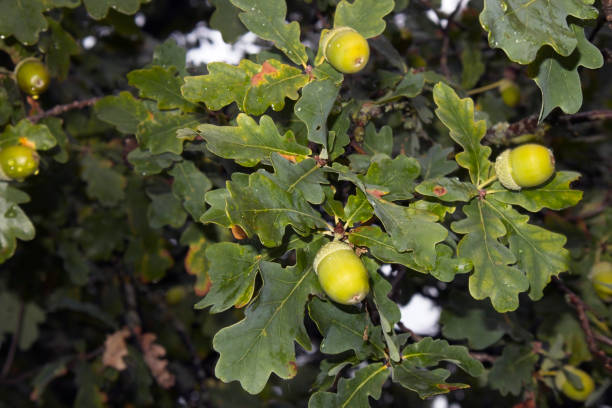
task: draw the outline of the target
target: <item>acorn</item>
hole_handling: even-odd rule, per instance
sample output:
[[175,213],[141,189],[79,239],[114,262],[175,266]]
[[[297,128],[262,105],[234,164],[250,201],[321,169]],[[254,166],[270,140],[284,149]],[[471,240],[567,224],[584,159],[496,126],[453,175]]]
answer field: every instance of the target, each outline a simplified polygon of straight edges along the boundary
[[366,65],[369,59],[370,51],[367,40],[357,31],[349,27],[338,27],[326,34],[322,44],[325,58],[335,69],[341,72],[350,74],[355,73],[363,69]]
[[359,257],[348,244],[340,241],[332,241],[322,247],[316,255],[313,264],[314,269],[317,275],[322,288],[329,297],[334,301],[338,303],[347,305],[360,303],[367,296],[369,289],[368,273],[364,265]]
[[507,149],[498,156],[495,162],[495,169],[497,177],[503,186],[511,190],[520,190],[526,187],[535,187],[547,181],[553,174],[555,170],[555,163],[554,156],[551,150],[543,146],[536,144],[526,144],[512,149]]

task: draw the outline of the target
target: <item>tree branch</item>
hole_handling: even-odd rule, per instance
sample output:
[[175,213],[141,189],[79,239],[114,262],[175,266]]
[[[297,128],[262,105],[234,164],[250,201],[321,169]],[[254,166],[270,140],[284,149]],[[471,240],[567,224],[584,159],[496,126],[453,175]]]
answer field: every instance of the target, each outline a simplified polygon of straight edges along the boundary
[[612,0],[602,0],[601,3],[601,7],[606,19],[609,23],[609,26],[612,30]]
[[35,123],[42,119],[46,117],[60,115],[71,110],[78,109],[82,109],[94,105],[102,97],[95,97],[80,101],[75,101],[71,103],[62,105],[58,105],[53,108],[38,114],[29,116],[27,117],[31,122]]
[[610,372],[612,372],[612,357],[608,356],[603,350],[599,349],[586,312],[589,308],[589,306],[585,304],[579,296],[567,287],[559,277],[554,277],[554,279],[559,288],[566,293],[568,301],[576,309],[581,326],[586,336],[586,338],[589,349],[593,355],[597,356],[604,363],[604,368]]
[[[528,133],[533,133],[542,128],[543,125],[538,123],[538,115],[532,115],[511,124],[501,132],[498,128],[493,127],[488,130],[486,136],[490,141],[506,140],[506,139],[522,135]],[[559,122],[567,124],[572,124],[595,121],[601,120],[612,119],[612,110],[594,110],[589,111],[563,115],[551,120],[552,123]]]
[[5,378],[8,374],[12,365],[15,356],[16,350],[21,334],[22,327],[24,315],[25,305],[23,301],[21,301],[18,316],[17,326],[14,334],[13,334],[7,358],[0,374],[0,378]]

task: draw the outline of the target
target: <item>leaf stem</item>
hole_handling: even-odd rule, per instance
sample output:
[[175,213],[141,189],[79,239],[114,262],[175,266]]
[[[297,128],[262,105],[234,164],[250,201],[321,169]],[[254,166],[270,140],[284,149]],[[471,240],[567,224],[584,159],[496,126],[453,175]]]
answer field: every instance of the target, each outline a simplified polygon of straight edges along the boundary
[[487,85],[467,91],[467,95],[469,96],[477,94],[491,90],[497,88],[502,84],[504,80],[502,79]]
[[480,190],[497,180],[497,175],[495,175],[484,181],[477,186],[477,189]]

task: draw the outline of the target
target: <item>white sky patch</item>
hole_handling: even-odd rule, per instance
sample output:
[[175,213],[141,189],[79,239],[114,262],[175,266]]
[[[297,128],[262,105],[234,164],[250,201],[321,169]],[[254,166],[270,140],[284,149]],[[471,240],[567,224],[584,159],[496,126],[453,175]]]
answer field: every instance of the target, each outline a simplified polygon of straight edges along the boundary
[[438,331],[438,323],[441,312],[441,308],[435,304],[432,300],[418,293],[415,293],[407,305],[400,306],[401,316],[401,322],[408,328],[417,334],[424,335],[435,335]]
[[[462,3],[461,7],[459,11],[463,10],[466,6],[469,0],[442,0],[440,9],[439,10],[446,14],[452,13],[460,2]],[[433,10],[428,10],[426,13],[427,17],[432,21],[439,24],[439,20],[436,14]],[[441,24],[444,28],[448,22],[444,19]]]
[[447,398],[443,396],[438,396],[433,399],[433,400],[431,404],[431,408],[448,408],[449,404]]
[[96,37],[92,36],[86,36],[86,37],[82,39],[82,44],[83,48],[87,50],[92,48],[96,45],[97,41]]
[[237,65],[246,54],[254,54],[260,51],[261,47],[255,44],[257,36],[250,32],[243,35],[233,44],[224,43],[221,33],[217,30],[210,29],[202,22],[197,24],[193,31],[185,35],[179,33],[175,33],[171,36],[176,40],[178,44],[187,48],[187,63],[193,66],[217,61]]
[[134,20],[135,24],[139,27],[143,27],[145,25],[146,21],[146,16],[141,12],[140,12],[135,15]]

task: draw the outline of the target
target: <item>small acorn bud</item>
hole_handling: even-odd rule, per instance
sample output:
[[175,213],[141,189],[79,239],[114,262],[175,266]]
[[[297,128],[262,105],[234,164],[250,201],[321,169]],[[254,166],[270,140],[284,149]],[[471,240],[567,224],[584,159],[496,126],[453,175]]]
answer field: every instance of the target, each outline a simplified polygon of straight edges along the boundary
[[313,264],[314,269],[318,276],[319,281],[326,294],[333,300],[341,304],[355,304],[360,302],[365,298],[369,291],[368,273],[360,258],[355,253],[351,247],[345,243],[338,241],[332,241],[322,247],[315,257]]
[[[555,387],[569,398],[575,401],[581,402],[586,401],[594,389],[594,382],[591,376],[587,372],[572,366],[567,365],[555,375]],[[568,379],[564,371],[568,372],[579,378],[581,383],[581,387],[580,389],[573,385]]]
[[336,69],[341,72],[350,74],[355,73],[363,69],[368,62],[370,52],[367,40],[357,31],[349,27],[338,27],[326,34],[323,40],[323,51],[325,59]]
[[501,81],[499,88],[503,102],[510,107],[515,107],[519,104],[520,100],[520,89],[516,83],[507,79]]
[[497,177],[503,186],[511,190],[520,190],[521,188],[538,186],[546,181],[553,175],[555,168],[554,166],[555,162],[553,154],[551,150],[543,146],[536,144],[526,144],[513,149],[507,149],[498,156],[495,163],[495,169]]
[[605,261],[594,264],[589,275],[596,293],[604,302],[608,302],[612,301],[612,263]]

